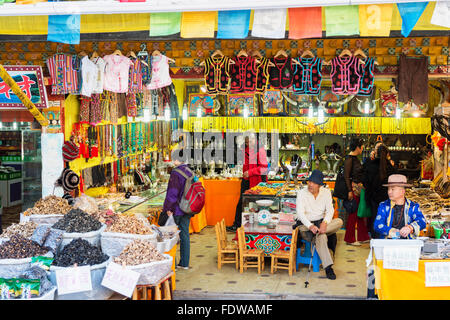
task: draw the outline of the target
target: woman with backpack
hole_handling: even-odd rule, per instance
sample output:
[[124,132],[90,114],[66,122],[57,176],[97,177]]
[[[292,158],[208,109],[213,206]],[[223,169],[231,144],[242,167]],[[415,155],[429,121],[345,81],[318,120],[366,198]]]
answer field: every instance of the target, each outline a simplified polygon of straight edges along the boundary
[[178,160],[174,160],[173,163],[174,167],[171,171],[167,189],[166,196],[163,207],[163,212],[167,213],[167,217],[173,215],[174,220],[180,231],[180,260],[176,268],[189,269],[190,251],[190,243],[189,228],[191,215],[187,214],[180,209],[180,202],[182,198],[187,179],[183,176],[192,177],[193,173],[186,164],[183,163]]
[[[358,208],[360,201],[360,196],[362,188],[363,172],[362,166],[358,156],[361,155],[364,147],[361,139],[356,138],[351,141],[350,146],[350,152],[344,163],[344,177],[348,192],[348,199],[344,201],[344,207],[349,215],[347,220],[346,229],[344,240],[347,244],[357,246],[361,245],[361,242],[366,242],[370,240],[369,234],[368,234],[366,222],[358,216]],[[357,236],[355,239],[355,232],[357,229]]]

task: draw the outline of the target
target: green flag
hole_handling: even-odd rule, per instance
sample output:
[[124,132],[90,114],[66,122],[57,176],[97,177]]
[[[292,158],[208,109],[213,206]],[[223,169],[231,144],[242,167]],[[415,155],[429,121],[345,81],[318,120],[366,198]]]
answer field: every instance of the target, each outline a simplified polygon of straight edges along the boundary
[[180,32],[181,12],[166,12],[162,13],[150,13],[150,36],[163,36],[175,34]]
[[325,11],[326,29],[326,37],[334,36],[338,36],[359,35],[359,9],[358,5],[350,5],[346,6],[330,6],[324,7]]

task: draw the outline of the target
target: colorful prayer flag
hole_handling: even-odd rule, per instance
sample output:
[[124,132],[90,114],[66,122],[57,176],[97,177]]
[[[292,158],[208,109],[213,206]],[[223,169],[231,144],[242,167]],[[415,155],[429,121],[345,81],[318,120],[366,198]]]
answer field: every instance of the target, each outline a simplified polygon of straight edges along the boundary
[[429,2],[416,2],[414,3],[397,3],[398,10],[402,19],[402,26],[401,33],[404,37],[408,37],[410,33],[413,29]]
[[181,38],[213,38],[215,29],[217,14],[216,10],[209,12],[183,12],[181,22]]
[[181,12],[164,12],[160,13],[150,13],[150,31],[149,36],[163,36],[175,34],[180,32],[181,18]]
[[48,30],[47,41],[57,42],[61,43],[70,44],[80,44],[80,15],[50,15],[48,18]]
[[232,11],[219,11],[218,16],[218,23],[217,38],[222,39],[239,39],[246,38],[248,35],[250,19],[251,10],[234,10]]
[[450,28],[450,1],[437,1],[436,4],[430,23],[432,24],[445,27]]
[[334,36],[338,36],[359,35],[359,12],[358,5],[349,5],[345,6],[329,6],[325,7],[326,37]]
[[285,37],[286,22],[287,14],[287,9],[259,9],[254,11],[253,23],[251,35],[254,37],[269,38],[273,38],[277,39]]
[[393,8],[393,4],[371,4],[369,5],[359,5],[359,20],[360,36],[366,37],[370,36],[389,37],[390,33],[392,17]]
[[289,39],[317,38],[322,38],[322,7],[307,7],[305,8],[288,8],[289,16]]

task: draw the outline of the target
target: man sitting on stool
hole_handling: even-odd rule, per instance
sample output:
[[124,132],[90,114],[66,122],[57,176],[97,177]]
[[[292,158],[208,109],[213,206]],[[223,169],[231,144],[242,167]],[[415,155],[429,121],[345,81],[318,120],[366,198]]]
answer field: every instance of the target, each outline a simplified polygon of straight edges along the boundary
[[333,262],[328,246],[328,236],[337,232],[343,226],[343,221],[339,218],[333,219],[334,211],[332,196],[331,191],[327,188],[323,186],[323,173],[319,170],[314,170],[308,179],[307,188],[303,188],[298,192],[296,204],[297,208],[297,218],[301,223],[299,230],[302,238],[309,241],[315,242],[315,247],[322,262],[322,265],[326,272],[327,278],[333,280],[337,278],[332,268]]

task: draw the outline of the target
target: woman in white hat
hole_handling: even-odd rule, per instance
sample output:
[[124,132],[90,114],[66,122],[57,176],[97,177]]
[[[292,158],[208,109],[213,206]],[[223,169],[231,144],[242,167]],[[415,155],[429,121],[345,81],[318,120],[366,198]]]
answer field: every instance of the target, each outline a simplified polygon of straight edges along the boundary
[[405,198],[405,187],[412,187],[407,182],[406,176],[398,174],[389,175],[388,184],[382,185],[388,187],[388,191],[389,199],[379,204],[377,215],[374,222],[374,230],[385,238],[394,238],[411,239],[417,237],[420,231],[426,227],[426,221],[419,207],[419,204]]

